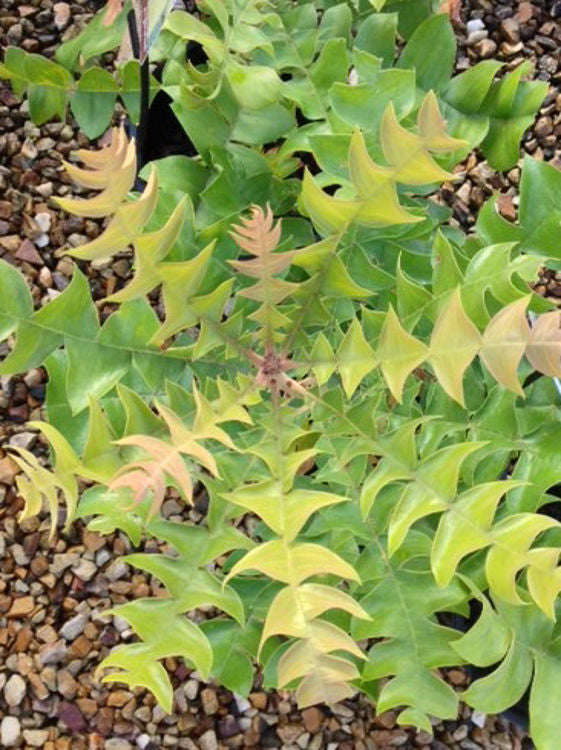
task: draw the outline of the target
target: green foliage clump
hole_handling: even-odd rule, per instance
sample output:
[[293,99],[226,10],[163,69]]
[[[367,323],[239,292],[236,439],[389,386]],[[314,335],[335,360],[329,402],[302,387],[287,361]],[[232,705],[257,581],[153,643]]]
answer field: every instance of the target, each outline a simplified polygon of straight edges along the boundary
[[[556,235],[561,222],[560,175],[553,167],[528,159],[524,165],[518,223],[504,222],[489,200],[470,237],[449,223],[450,212],[431,198],[441,182],[454,180],[454,167],[476,145],[501,170],[518,159],[518,140],[544,95],[543,84],[521,81],[523,66],[495,80],[500,65],[486,61],[453,78],[455,40],[446,15],[432,13],[431,3],[274,2],[201,0],[201,19],[176,10],[166,17],[151,54],[163,64],[161,84],[198,155],[162,158],[144,170],[145,189],[131,197],[136,177],[135,144],[117,127],[108,148],[77,152],[83,166],[66,165],[73,180],[97,193],[88,199],[58,199],[60,207],[76,215],[109,219],[101,236],[68,252],[79,261],[101,261],[132,247],[132,278],[106,300],[115,306],[102,324],[79,266],[66,290],[36,312],[22,275],[0,261],[0,337],[12,341],[1,375],[44,365],[49,375],[45,422],[33,423],[53,449],[50,471],[23,449],[16,453],[26,516],[38,513],[46,500],[54,520],[59,502],[101,534],[121,530],[135,547],[146,537],[166,543],[162,554],[130,553],[125,561],[161,580],[168,597],[139,599],[113,609],[138,634],[138,641],[116,648],[102,664],[105,679],[146,686],[169,712],[173,688],[161,660],[174,656],[240,694],[250,692],[256,663],[263,671],[266,686],[295,689],[299,705],[340,701],[360,690],[372,697],[379,711],[399,709],[399,721],[431,731],[431,717],[454,719],[460,698],[436,670],[457,665],[499,666],[460,697],[481,711],[505,711],[530,688],[531,732],[539,750],[556,749],[559,726],[552,704],[561,697],[559,522],[539,509],[555,500],[547,491],[561,480],[559,409],[555,378],[560,375],[561,336],[557,309],[530,290],[540,267],[561,260]],[[39,121],[64,111],[65,101],[13,50],[0,71],[28,93]],[[190,505],[196,488],[209,495],[208,513],[200,524],[162,518],[161,506],[170,491]],[[472,602],[480,602],[480,618],[463,634],[450,625],[450,613],[466,619]],[[197,67],[183,61],[186,42],[201,44],[208,60]],[[185,616],[200,606],[212,608],[203,623]],[[396,58],[397,31],[408,40]]]

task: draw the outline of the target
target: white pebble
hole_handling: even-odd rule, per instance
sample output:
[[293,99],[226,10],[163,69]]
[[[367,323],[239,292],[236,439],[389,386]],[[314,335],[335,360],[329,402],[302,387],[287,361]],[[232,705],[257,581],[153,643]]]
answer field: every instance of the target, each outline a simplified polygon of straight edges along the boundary
[[21,733],[21,728],[19,720],[15,717],[7,716],[2,719],[0,727],[0,738],[2,747],[10,747],[15,745],[19,740]]
[[480,30],[485,29],[485,25],[482,20],[478,18],[479,19],[472,19],[467,22],[466,27],[468,34],[470,34],[475,31],[479,31]]
[[190,679],[184,684],[183,688],[185,696],[188,700],[194,700],[197,696],[199,688],[199,684],[197,680]]
[[473,711],[471,715],[471,720],[474,724],[480,728],[484,728],[486,721],[486,714],[479,711]]
[[359,78],[357,70],[353,67],[350,71],[348,77],[348,83],[351,85],[357,85],[359,82]]
[[26,692],[26,684],[22,677],[17,674],[13,674],[8,680],[4,688],[4,695],[6,702],[10,707],[14,707],[20,704],[24,697]]
[[249,709],[251,708],[251,703],[246,699],[239,695],[235,694],[235,699],[238,710],[241,714],[245,713]]
[[35,215],[35,221],[38,226],[42,232],[48,232],[51,227],[51,215],[47,212],[40,212]]

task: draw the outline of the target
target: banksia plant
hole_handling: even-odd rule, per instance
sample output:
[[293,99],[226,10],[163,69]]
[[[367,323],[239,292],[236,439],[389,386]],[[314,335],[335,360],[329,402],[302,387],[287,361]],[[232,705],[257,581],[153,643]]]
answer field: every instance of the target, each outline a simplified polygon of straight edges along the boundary
[[[171,656],[242,695],[250,692],[255,671],[261,669],[265,686],[294,690],[299,706],[339,702],[362,690],[379,710],[397,709],[400,723],[431,731],[431,720],[455,718],[460,698],[481,711],[504,711],[530,689],[531,733],[539,750],[555,750],[560,726],[550,707],[561,695],[559,521],[543,507],[557,500],[549,491],[561,479],[555,378],[561,377],[561,325],[559,310],[531,290],[540,268],[560,256],[552,235],[559,222],[561,181],[554,167],[528,160],[523,171],[519,221],[508,225],[496,214],[492,198],[469,237],[448,222],[449,213],[431,198],[469,148],[482,141],[497,159],[509,160],[493,131],[504,85],[522,86],[517,106],[537,90],[509,75],[495,82],[493,64],[478,69],[487,83],[463,120],[470,71],[457,77],[417,64],[431,34],[449,32],[447,17],[436,15],[403,34],[410,37],[396,70],[391,69],[397,17],[371,12],[361,26],[346,3],[328,8],[309,36],[319,40],[330,22],[332,58],[316,58],[309,76],[285,43],[296,22],[283,3],[250,3],[252,11],[233,35],[239,4],[203,2],[209,24],[180,12],[169,15],[159,40],[170,56],[163,78],[199,156],[162,158],[141,172],[145,183],[138,193],[136,144],[118,127],[108,147],[77,152],[65,169],[89,197],[58,199],[60,208],[76,215],[106,219],[99,237],[67,253],[78,261],[71,283],[59,296],[35,311],[26,283],[15,268],[0,260],[0,334],[11,346],[0,373],[9,374],[44,365],[49,377],[44,421],[31,424],[51,446],[49,469],[24,448],[14,452],[25,519],[48,507],[54,536],[59,504],[66,510],[66,527],[78,517],[99,533],[122,532],[136,548],[144,538],[163,542],[163,553],[131,552],[124,560],[161,581],[167,596],[133,600],[108,612],[127,620],[138,640],[116,647],[98,667],[102,679],[148,688],[166,711],[172,711],[173,689],[163,662]],[[132,259],[130,278],[95,306],[79,263],[107,261],[125,251]],[[166,519],[161,508],[170,492],[189,506],[204,492],[209,508],[200,523]],[[493,669],[459,696],[445,680],[440,669],[467,664]],[[180,68],[174,44],[198,40],[209,57],[203,66]],[[401,79],[406,94],[381,103],[371,97],[373,87]],[[549,223],[534,221],[529,205],[547,185]],[[378,31],[386,23],[385,44],[367,49],[368,27]],[[350,67],[360,77],[358,86],[348,81]],[[308,121],[296,126],[297,105]],[[373,116],[363,125],[366,100]],[[209,132],[210,114],[219,129]]]

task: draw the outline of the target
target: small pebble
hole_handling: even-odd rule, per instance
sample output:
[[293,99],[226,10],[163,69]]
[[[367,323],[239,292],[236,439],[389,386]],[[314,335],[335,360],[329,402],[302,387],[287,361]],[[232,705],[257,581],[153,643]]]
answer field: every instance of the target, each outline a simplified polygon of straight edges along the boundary
[[28,729],[30,730],[23,730],[23,735],[25,742],[32,747],[43,748],[48,739],[49,735],[49,730]]
[[485,30],[479,30],[473,32],[468,36],[467,41],[468,46],[474,46],[476,45],[488,37],[488,32]]
[[28,449],[35,440],[37,436],[37,434],[33,432],[28,432],[24,431],[22,432],[16,433],[10,437],[9,441],[9,445],[12,446]]
[[131,743],[124,739],[120,738],[111,738],[105,741],[104,750],[133,750]]
[[76,615],[64,623],[60,630],[62,637],[69,641],[73,640],[84,631],[84,629],[89,619],[87,615],[81,613]]
[[70,20],[71,16],[71,10],[69,5],[65,2],[58,2],[53,5],[54,21],[55,27],[60,30],[64,29],[68,24]]
[[493,56],[497,50],[497,44],[491,39],[483,39],[475,45],[476,51],[481,59],[487,59]]
[[95,576],[97,572],[97,568],[96,564],[92,561],[84,559],[81,559],[77,567],[73,568],[74,574],[79,578],[84,581],[89,581]]
[[38,154],[38,150],[34,144],[30,140],[26,139],[23,144],[21,149],[21,153],[23,157],[29,160],[32,161],[36,159]]
[[240,714],[244,713],[251,708],[251,703],[245,698],[239,695],[235,695],[235,699],[237,708]]
[[116,581],[124,577],[128,574],[129,568],[126,563],[121,560],[114,560],[108,567],[104,572],[106,578],[111,581]]
[[219,703],[215,691],[211,688],[204,688],[201,692],[201,703],[203,710],[205,714],[210,715],[214,714],[218,711]]
[[17,743],[21,735],[21,727],[19,719],[17,717],[5,716],[0,725],[0,738],[2,747],[12,747]]
[[39,651],[39,658],[40,662],[43,666],[63,662],[67,653],[67,647],[63,639],[51,644],[45,644],[45,646],[41,647]]
[[184,694],[188,700],[195,700],[197,696],[199,688],[199,684],[197,680],[190,679],[183,685]]
[[468,21],[466,25],[467,33],[470,34],[476,31],[485,29],[485,25],[483,21],[479,19],[473,19]]
[[471,720],[477,727],[482,728],[485,726],[486,720],[486,714],[479,711],[474,710],[471,715]]
[[38,225],[42,232],[48,232],[51,227],[51,221],[52,221],[50,213],[46,212],[39,212],[34,218],[37,225]]
[[4,697],[8,706],[13,707],[18,706],[22,701],[26,693],[26,684],[22,677],[17,674],[13,674],[7,681],[4,687]]
[[500,30],[501,34],[508,42],[512,43],[516,43],[520,41],[520,27],[518,21],[514,18],[509,18],[504,20],[500,24]]
[[213,729],[209,729],[199,738],[200,750],[218,750],[218,744],[216,735]]

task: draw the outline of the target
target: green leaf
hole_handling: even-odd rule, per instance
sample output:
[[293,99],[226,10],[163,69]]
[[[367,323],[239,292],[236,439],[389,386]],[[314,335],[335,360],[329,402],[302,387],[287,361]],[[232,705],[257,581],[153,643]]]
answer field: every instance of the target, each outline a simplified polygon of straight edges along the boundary
[[55,53],[55,60],[69,70],[73,70],[78,64],[82,65],[92,58],[118,48],[125,32],[127,20],[126,19],[130,4],[125,2],[121,11],[109,27],[102,24],[106,13],[106,8],[101,9],[78,35],[58,46]]
[[97,314],[90,298],[86,279],[76,268],[71,283],[59,296],[29,317],[24,309],[25,318],[21,318],[18,310],[10,310],[10,318],[18,324],[16,344],[13,350],[0,366],[0,372],[4,374],[24,371],[40,365],[46,356],[61,344],[65,336],[83,337],[84,335],[95,336],[98,328]]
[[87,69],[79,80],[76,91],[71,98],[70,103],[71,109],[80,127],[88,138],[96,138],[106,130],[112,118],[118,90],[118,86],[109,72],[100,68],[93,67]]
[[397,65],[404,69],[415,69],[417,85],[425,90],[440,90],[450,79],[454,65],[456,48],[455,37],[447,14],[437,14],[429,18],[418,27],[409,40],[399,58]]
[[[352,631],[355,638],[385,638],[370,648],[368,664],[364,668],[363,679],[367,681],[388,676],[392,677],[380,693],[377,706],[379,711],[406,706],[398,721],[405,724],[412,723],[430,732],[429,714],[443,718],[457,715],[458,697],[444,681],[431,672],[434,668],[458,663],[458,657],[451,645],[458,632],[437,624],[433,612],[452,609],[465,598],[462,587],[456,583],[444,589],[437,588],[430,573],[391,569],[384,571],[383,577],[360,602],[372,620],[353,620]],[[395,606],[387,607],[388,596]]]
[[127,509],[130,505],[130,499],[122,492],[113,492],[102,486],[88,488],[81,496],[76,514],[76,518],[86,518],[92,516],[100,516],[89,522],[88,528],[103,534],[111,534],[117,529],[121,529],[130,539],[134,545],[138,545],[141,539],[142,527],[141,519]]
[[521,82],[520,78],[531,70],[530,64],[521,64],[514,70],[504,76],[500,81],[493,83],[480,111],[490,116],[489,132],[482,144],[482,148],[491,166],[495,169],[503,171],[512,167],[518,159],[520,138],[532,122],[536,112],[547,93],[547,83],[534,81],[530,82]]
[[478,115],[495,76],[502,66],[500,62],[492,60],[483,60],[450,80],[443,92],[443,97],[445,101],[464,114]]
[[486,667],[495,664],[503,658],[509,649],[510,635],[508,626],[494,610],[486,597],[482,596],[478,598],[482,605],[482,611],[476,623],[460,638],[456,641],[452,642],[452,646],[464,660],[479,667]]
[[256,653],[259,636],[259,631],[254,622],[243,628],[233,621],[214,619],[202,623],[201,628],[211,644],[214,656],[211,677],[220,684],[242,696],[247,696],[251,690],[253,681],[254,673],[251,657]]
[[377,711],[384,712],[402,705],[410,706],[399,715],[398,723],[407,725],[412,723],[427,732],[432,732],[432,726],[429,715],[447,719],[453,718],[457,715],[458,705],[458,699],[452,688],[427,670],[409,668],[384,685],[377,700]]
[[272,578],[286,583],[297,584],[312,576],[323,574],[331,574],[357,581],[357,575],[353,567],[336,554],[319,545],[311,544],[295,544],[288,547],[279,540],[274,540],[266,543],[247,553],[230,571],[228,578],[241,572],[249,570],[258,570]]
[[451,296],[445,308],[443,308],[435,324],[431,338],[429,360],[441,385],[452,398],[462,405],[464,400],[462,379],[465,371],[477,353],[481,345],[481,338],[477,329],[466,314],[463,308],[458,288]]
[[433,293],[436,298],[442,298],[454,289],[462,280],[462,273],[458,265],[452,245],[439,230],[435,236],[433,247],[433,266],[432,289]]
[[[560,258],[559,244],[557,240],[559,230],[561,223],[561,172],[550,164],[526,157],[523,164],[520,188],[519,221],[522,229],[521,246],[521,251],[548,255],[555,258]],[[536,195],[540,195],[540,201],[535,200]]]
[[139,175],[145,179],[149,176],[149,171],[152,166],[156,169],[158,177],[158,184],[161,190],[167,192],[179,192],[187,194],[197,201],[199,194],[203,191],[209,176],[207,169],[197,160],[193,158],[179,155],[172,155],[151,162],[142,169]]
[[352,395],[362,380],[374,367],[376,363],[375,353],[369,345],[365,338],[361,327],[357,320],[353,319],[337,352],[338,369],[340,374],[344,390],[348,398]]
[[233,617],[242,624],[244,619],[242,602],[234,590],[229,587],[223,587],[218,579],[206,570],[199,570],[186,560],[155,554],[131,554],[122,558],[128,563],[157,577],[165,586],[171,596],[177,604],[178,610],[186,612],[201,606],[211,606],[216,607]]
[[208,640],[200,628],[182,615],[178,615],[174,603],[166,600],[151,599],[140,599],[118,606],[109,612],[126,620],[143,642],[122,646],[112,651],[99,666],[99,670],[109,667],[119,667],[121,672],[107,674],[102,678],[103,682],[123,681],[131,687],[138,686],[146,687],[153,693],[164,710],[171,713],[173,692],[170,680],[163,668],[157,666],[160,660],[172,656],[181,657],[194,666],[204,678],[209,674],[213,660],[212,649]]
[[530,714],[530,731],[532,739],[540,750],[554,750],[558,736],[560,724],[557,711],[560,698],[560,687],[559,674],[561,653],[560,648],[560,640],[558,638],[549,645],[547,652],[543,653],[537,653],[535,657],[534,676],[530,696],[529,710]]
[[402,327],[391,305],[386,316],[380,337],[377,353],[380,363],[381,370],[392,394],[397,401],[401,401],[404,383],[411,372],[426,359],[428,351],[426,346],[405,331]]
[[252,145],[274,142],[289,131],[295,123],[293,114],[281,104],[271,104],[260,109],[250,111],[243,109],[239,112],[231,132],[231,138]]
[[281,86],[281,82],[275,71],[269,67],[252,65],[253,66],[243,66],[231,61],[226,67],[226,75],[236,99],[241,107],[252,110],[260,110],[278,101]]
[[289,99],[295,102],[305,116],[310,120],[321,119],[327,117],[327,99],[329,90],[335,82],[346,82],[349,64],[346,44],[344,39],[327,39],[317,60],[308,68],[303,76],[295,76],[289,81],[283,83],[282,93]]
[[464,699],[472,706],[478,710],[483,710],[495,713],[503,711],[515,704],[525,692],[530,682],[532,674],[532,659],[529,652],[513,643],[510,648],[500,666],[488,676],[480,679],[473,683],[463,695]]
[[362,22],[358,28],[356,37],[354,43],[354,48],[366,51],[373,55],[382,59],[385,66],[390,66],[394,58],[395,52],[395,43],[397,31],[397,13],[378,13],[367,16]]
[[0,258],[0,339],[4,339],[17,328],[20,320],[25,320],[31,317],[33,313],[33,301],[27,285],[22,275],[12,266]]
[[28,83],[29,110],[31,118],[38,126],[56,116],[64,120],[68,95],[73,83],[71,75],[63,68],[39,55],[31,54],[25,59],[25,73]]
[[335,83],[329,91],[329,101],[336,115],[351,126],[357,126],[368,131],[377,132],[382,116],[388,105],[392,103],[395,109],[397,118],[401,119],[412,110],[415,100],[415,77],[412,70],[385,70],[378,73],[373,81],[352,86],[341,83]]

